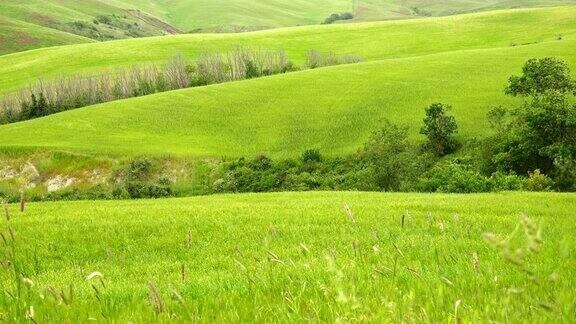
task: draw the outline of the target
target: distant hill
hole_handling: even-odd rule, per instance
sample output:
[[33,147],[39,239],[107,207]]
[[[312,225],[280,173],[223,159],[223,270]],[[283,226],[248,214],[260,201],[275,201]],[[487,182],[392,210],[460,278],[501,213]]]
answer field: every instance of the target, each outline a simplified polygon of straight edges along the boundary
[[153,16],[135,9],[128,9],[111,5],[99,0],[68,1],[64,0],[1,0],[0,5],[0,55],[20,51],[42,47],[118,39],[181,33],[179,29]]
[[261,152],[275,156],[293,157],[312,146],[327,154],[353,153],[386,118],[409,127],[412,138],[417,138],[425,107],[434,102],[442,102],[453,105],[453,113],[459,124],[459,137],[468,138],[486,135],[489,131],[486,113],[495,105],[511,103],[515,101],[502,92],[510,75],[519,73],[524,62],[533,57],[555,56],[563,58],[576,68],[576,6],[560,8],[508,10],[440,18],[277,29],[243,34],[201,35],[182,35],[58,47],[25,52],[0,57],[0,92],[20,87],[33,80],[71,73],[110,70],[127,64],[160,61],[178,52],[192,59],[204,51],[225,51],[239,45],[261,48],[282,48],[300,65],[308,49],[357,54],[365,58],[363,63],[322,68],[255,79],[168,92],[83,108],[24,122],[0,126],[0,147],[36,147],[86,152],[121,154],[173,154],[193,156],[251,156]]
[[[0,55],[13,52],[48,46],[87,42],[91,39],[96,41],[193,32],[237,32],[289,26],[319,24],[323,22],[333,13],[350,13],[354,18],[345,21],[371,21],[420,17],[449,15],[486,10],[525,7],[550,6],[565,4],[576,4],[576,0],[373,0],[227,0],[83,0],[79,1],[61,0],[1,0],[0,5]],[[334,23],[342,23],[340,19]]]

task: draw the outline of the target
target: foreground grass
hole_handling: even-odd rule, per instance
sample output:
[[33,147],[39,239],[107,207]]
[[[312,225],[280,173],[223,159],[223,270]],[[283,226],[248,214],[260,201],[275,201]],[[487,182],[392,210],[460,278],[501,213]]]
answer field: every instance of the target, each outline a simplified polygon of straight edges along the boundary
[[[35,284],[30,289],[24,281],[13,279],[12,268],[4,266],[1,271],[0,318],[9,321],[21,321],[31,305],[36,322],[104,320],[135,321],[167,320],[232,321],[373,321],[386,322],[445,321],[556,322],[573,320],[576,309],[574,273],[576,258],[573,251],[576,246],[574,214],[576,198],[573,194],[541,194],[513,193],[470,195],[389,194],[332,192],[231,195],[178,199],[114,202],[75,202],[31,204],[25,214],[18,214],[12,205],[13,217],[9,224],[14,230],[15,264],[20,274]],[[526,212],[542,229],[543,244],[540,253],[529,255],[518,268],[503,260],[498,251],[482,240],[483,233],[491,232],[509,235],[512,246],[523,246],[525,239],[519,220],[520,212]],[[85,279],[94,270],[103,273],[103,281]],[[10,251],[12,242],[3,220],[2,229]],[[350,206],[353,216],[344,211],[343,204]]]

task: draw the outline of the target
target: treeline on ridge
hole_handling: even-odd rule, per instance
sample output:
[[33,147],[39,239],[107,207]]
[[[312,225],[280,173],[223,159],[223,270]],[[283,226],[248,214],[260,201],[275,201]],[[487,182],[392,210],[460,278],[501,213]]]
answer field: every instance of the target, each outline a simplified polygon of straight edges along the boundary
[[360,57],[347,54],[324,53],[314,50],[307,51],[305,66],[297,67],[287,56],[283,50],[274,51],[239,48],[227,53],[202,54],[196,61],[189,61],[181,56],[176,56],[163,64],[137,65],[107,73],[88,76],[80,74],[64,77],[50,81],[41,80],[6,96],[0,102],[0,125],[37,118],[60,112],[106,102],[184,88],[248,79],[306,69],[311,69],[333,65],[357,63],[361,61]]

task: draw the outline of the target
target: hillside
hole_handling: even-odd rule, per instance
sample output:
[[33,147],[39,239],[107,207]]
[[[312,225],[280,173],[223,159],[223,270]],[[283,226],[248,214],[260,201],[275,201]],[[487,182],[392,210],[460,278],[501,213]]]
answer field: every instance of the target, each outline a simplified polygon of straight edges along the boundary
[[63,0],[29,0],[24,2],[16,0],[3,0],[0,4],[0,37],[0,55],[15,52],[36,48],[58,45],[82,43],[92,40],[100,41],[107,40],[180,33],[178,29],[150,15],[134,10],[129,10],[108,4],[98,0],[69,1]]
[[485,116],[490,107],[510,101],[502,93],[508,76],[519,71],[524,61],[532,57],[555,56],[564,58],[576,66],[576,54],[568,50],[576,46],[574,39],[501,49],[458,51],[421,57],[390,60],[321,69],[238,82],[183,90],[109,103],[0,127],[0,146],[48,147],[98,153],[133,154],[171,154],[201,156],[252,156],[259,153],[265,153],[275,156],[295,156],[308,148],[315,147],[328,154],[351,153],[364,143],[371,132],[378,129],[383,117],[410,127],[413,137],[417,136],[424,109],[429,104],[440,101],[454,105],[453,113],[460,124],[460,136],[469,137],[488,133],[488,124]]
[[[26,290],[16,302],[6,294],[0,295],[0,307],[7,318],[23,318],[23,309],[33,303],[37,322],[62,322],[69,318],[122,322],[157,322],[191,319],[197,322],[281,322],[308,321],[335,322],[349,315],[370,322],[401,322],[408,319],[443,323],[452,317],[455,301],[461,300],[463,305],[457,316],[464,322],[569,322],[573,314],[575,247],[574,194],[542,193],[517,193],[461,195],[400,194],[331,192],[294,193],[223,195],[191,198],[130,201],[34,203],[24,214],[16,212],[17,206],[8,206],[13,215],[10,225],[15,235],[16,260],[34,286],[28,289],[6,271],[0,272],[0,283],[5,291]],[[524,233],[519,221],[522,210],[541,227],[543,241],[539,253],[527,257],[526,266],[534,275],[527,275],[502,259],[499,251],[482,238],[488,232],[503,235],[515,232],[515,241],[523,243]],[[161,313],[148,300],[150,288],[156,289],[163,303]],[[509,291],[519,285],[530,292],[510,297]],[[48,292],[62,289],[65,302],[60,303]],[[353,224],[342,205],[347,204],[356,216]],[[96,278],[85,279],[96,271],[102,276],[103,284]],[[552,306],[533,306],[547,301],[553,293]]]
[[[180,50],[192,56],[208,49],[228,48],[241,44],[253,46],[282,46],[298,60],[309,47],[346,52],[357,51],[368,59],[365,63],[305,71],[252,80],[188,89],[110,103],[63,113],[39,119],[0,127],[0,146],[44,147],[100,153],[131,154],[170,154],[201,156],[250,156],[261,152],[277,156],[293,156],[310,147],[315,147],[330,155],[354,152],[385,118],[410,127],[412,137],[416,139],[424,107],[438,101],[454,105],[453,112],[460,125],[460,137],[485,135],[488,130],[485,114],[493,106],[511,101],[502,94],[508,76],[519,71],[524,61],[532,57],[559,56],[576,65],[573,12],[576,8],[549,9],[509,11],[468,15],[446,18],[336,26],[296,28],[239,35],[183,36],[122,41],[45,49],[0,57],[1,85],[4,89],[23,84],[35,75],[49,76],[61,72],[110,68],[116,64],[164,58]],[[539,28],[530,28],[546,21],[554,21]],[[413,34],[420,30],[418,38],[404,37]],[[514,46],[525,42],[534,44]]]
[[555,41],[559,36],[569,41],[576,33],[576,6],[541,9],[524,9],[464,15],[449,17],[399,21],[288,28],[239,34],[218,34],[184,35],[125,40],[110,42],[58,47],[0,56],[0,93],[24,86],[38,78],[46,79],[67,74],[99,71],[125,65],[164,61],[174,55],[181,55],[193,59],[206,52],[210,53],[227,51],[239,46],[268,49],[284,49],[290,58],[301,64],[308,50],[313,49],[325,52],[348,53],[359,55],[366,61],[389,59],[426,55],[458,50],[510,47],[514,45],[531,44],[547,41]]
[[[287,2],[276,0],[170,0],[88,0],[80,1],[54,0],[32,0],[24,2],[16,0],[4,0],[0,5],[0,21],[10,21],[14,24],[33,24],[39,32],[22,33],[7,24],[0,24],[0,35],[4,35],[5,46],[0,50],[0,55],[34,48],[82,42],[78,39],[74,40],[72,35],[78,35],[96,40],[107,40],[181,33],[186,32],[232,32],[291,26],[320,24],[333,13],[349,12],[354,14],[353,22],[451,15],[462,13],[511,8],[549,6],[568,4],[576,4],[576,0],[448,0],[436,1],[408,0],[400,2],[393,0],[325,0],[317,1],[299,0]],[[49,29],[53,34],[57,31],[67,34],[56,39],[48,31],[40,32],[41,29]]]
[[0,55],[42,47],[84,43],[93,42],[93,40],[80,36],[22,21],[9,19],[0,15]]

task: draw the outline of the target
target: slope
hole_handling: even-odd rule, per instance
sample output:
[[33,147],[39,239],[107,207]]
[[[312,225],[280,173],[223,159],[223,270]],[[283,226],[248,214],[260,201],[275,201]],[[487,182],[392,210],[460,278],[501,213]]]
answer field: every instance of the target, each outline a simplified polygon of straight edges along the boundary
[[122,7],[137,8],[158,16],[187,31],[198,29],[204,30],[225,29],[232,26],[245,27],[281,27],[310,24],[319,24],[332,13],[353,12],[357,21],[397,19],[411,18],[425,16],[442,16],[477,11],[526,7],[551,6],[565,4],[576,4],[576,0],[419,0],[319,0],[315,1],[299,0],[287,1],[275,0],[125,0],[105,0]]
[[369,134],[380,126],[383,117],[409,127],[413,138],[417,137],[425,106],[438,101],[454,105],[453,113],[460,124],[460,136],[468,138],[488,133],[486,113],[492,106],[511,102],[502,93],[508,76],[519,71],[524,61],[532,57],[553,56],[562,57],[576,67],[576,40],[563,40],[531,45],[481,50],[457,51],[418,57],[378,61],[354,65],[341,66],[205,87],[188,89],[104,104],[53,115],[48,117],[0,127],[0,147],[45,147],[93,153],[124,154],[170,154],[194,156],[250,156],[260,153],[283,157],[294,156],[309,148],[317,148],[328,154],[340,154],[353,152],[366,140]]
[[0,53],[3,54],[36,48],[56,45],[80,43],[86,42],[86,38],[94,40],[105,40],[147,36],[156,36],[171,33],[178,33],[177,29],[141,12],[128,10],[110,5],[98,0],[71,1],[65,0],[28,0],[24,2],[17,0],[3,0],[0,4],[0,33],[5,39],[5,45],[0,48]]
[[193,59],[203,52],[221,52],[240,46],[273,49],[282,48],[300,65],[309,49],[358,54],[368,61],[424,55],[457,50],[502,47],[555,40],[561,37],[568,39],[576,34],[576,6],[555,8],[511,10],[440,18],[432,18],[400,21],[289,28],[240,34],[179,35],[175,36],[138,39],[50,48],[0,56],[0,93],[20,87],[39,78],[48,78],[73,73],[97,71],[130,64],[162,61],[172,56],[181,54]]
[[[450,15],[462,13],[498,9],[576,4],[576,0],[437,0],[433,1],[415,0],[321,0],[317,1],[301,0],[286,1],[278,0],[85,0],[81,1],[59,0],[3,0],[0,4],[0,20],[9,20],[19,23],[26,23],[99,40],[118,39],[190,32],[231,32],[300,25],[320,24],[332,13],[353,12],[355,17],[354,21],[368,21]],[[7,40],[15,40],[0,51],[1,54],[54,45],[73,43],[64,41],[55,42],[49,33],[21,34],[5,25],[0,24],[0,32]]]
[[4,55],[10,53],[42,47],[86,43],[94,41],[87,38],[48,28],[34,24],[27,23],[23,21],[8,19],[0,16],[0,55]]

